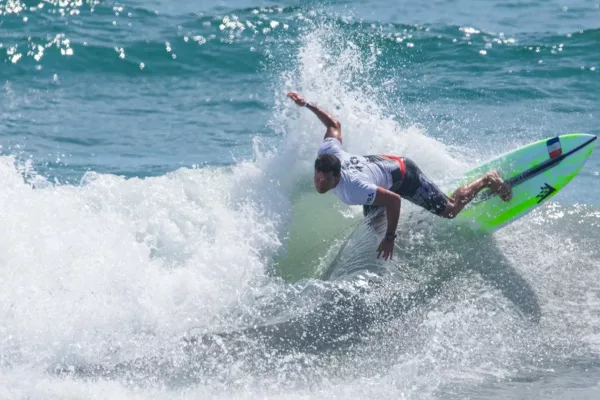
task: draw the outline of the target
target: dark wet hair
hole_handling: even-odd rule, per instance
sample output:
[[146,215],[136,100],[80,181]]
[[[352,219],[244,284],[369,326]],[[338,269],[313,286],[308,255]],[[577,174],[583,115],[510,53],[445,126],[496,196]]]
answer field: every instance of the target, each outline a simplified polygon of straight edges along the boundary
[[331,171],[335,177],[340,176],[341,167],[341,163],[338,157],[334,155],[330,154],[323,154],[319,155],[315,161],[315,171],[323,172],[326,173]]

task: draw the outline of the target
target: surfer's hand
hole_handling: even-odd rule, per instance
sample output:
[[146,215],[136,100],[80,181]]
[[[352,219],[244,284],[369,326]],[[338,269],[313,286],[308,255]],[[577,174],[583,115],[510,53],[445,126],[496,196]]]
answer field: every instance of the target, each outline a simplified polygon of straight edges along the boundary
[[286,95],[291,99],[299,106],[305,106],[307,102],[305,98],[301,95],[296,92],[290,92]]
[[377,250],[378,253],[377,258],[379,259],[382,255],[383,253],[383,259],[386,260],[392,260],[392,258],[394,247],[394,242],[388,240],[384,238],[380,244]]

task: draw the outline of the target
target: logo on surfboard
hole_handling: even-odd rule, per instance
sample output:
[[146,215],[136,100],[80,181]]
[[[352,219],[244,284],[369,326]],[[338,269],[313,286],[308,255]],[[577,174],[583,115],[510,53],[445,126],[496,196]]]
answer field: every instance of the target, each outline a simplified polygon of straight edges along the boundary
[[537,204],[541,203],[544,200],[550,196],[557,190],[548,184],[546,183],[539,189],[541,189],[540,193],[535,197],[538,198]]

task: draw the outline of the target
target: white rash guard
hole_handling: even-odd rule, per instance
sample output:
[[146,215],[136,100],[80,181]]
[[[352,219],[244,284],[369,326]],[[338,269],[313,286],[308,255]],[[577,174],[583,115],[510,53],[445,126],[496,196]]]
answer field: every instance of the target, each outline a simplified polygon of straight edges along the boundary
[[337,186],[331,190],[343,203],[350,205],[371,205],[375,199],[377,187],[381,187],[386,189],[390,189],[393,183],[392,172],[400,167],[395,162],[376,156],[361,156],[348,153],[343,150],[340,141],[332,137],[328,137],[323,140],[318,150],[318,155],[327,154],[331,154],[337,156],[341,162],[341,178]]

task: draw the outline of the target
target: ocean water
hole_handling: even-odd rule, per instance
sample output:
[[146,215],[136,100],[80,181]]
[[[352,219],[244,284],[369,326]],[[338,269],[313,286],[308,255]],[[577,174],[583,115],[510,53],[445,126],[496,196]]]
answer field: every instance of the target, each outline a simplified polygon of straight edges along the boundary
[[436,0],[428,3],[348,0],[331,2],[165,1],[0,0],[0,399],[342,398],[347,399],[595,399],[600,397],[600,199],[600,155],[596,149],[576,179],[544,206],[491,236],[479,237],[403,203],[394,262],[376,261],[377,232],[364,223],[360,209],[341,205],[332,195],[317,195],[312,187],[312,162],[324,130],[315,116],[285,99],[285,92],[295,89],[342,121],[345,148],[361,154],[389,153],[409,156],[443,188],[450,190],[461,174],[485,160],[535,140],[572,132],[600,134],[600,4],[597,0],[497,1]]

